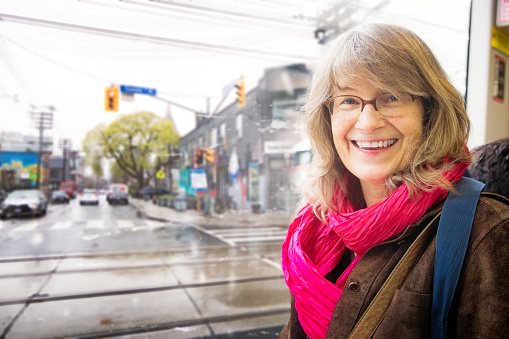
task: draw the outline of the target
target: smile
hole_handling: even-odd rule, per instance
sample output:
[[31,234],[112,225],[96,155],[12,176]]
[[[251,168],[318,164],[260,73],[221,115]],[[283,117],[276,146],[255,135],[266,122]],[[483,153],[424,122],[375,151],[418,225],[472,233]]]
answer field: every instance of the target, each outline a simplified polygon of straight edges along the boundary
[[379,141],[367,142],[352,140],[353,144],[362,149],[373,149],[386,148],[392,146],[399,139],[391,139],[389,140]]

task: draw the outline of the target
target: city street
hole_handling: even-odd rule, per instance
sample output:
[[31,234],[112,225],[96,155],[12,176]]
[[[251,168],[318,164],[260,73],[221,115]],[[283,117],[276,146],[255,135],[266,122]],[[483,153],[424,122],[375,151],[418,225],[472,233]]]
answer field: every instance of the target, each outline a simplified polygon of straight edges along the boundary
[[[128,206],[111,206],[101,197],[100,206],[80,206],[75,199],[68,205],[51,205],[47,215],[41,218],[18,218],[0,221],[0,329],[4,338],[99,338],[108,337],[143,338],[208,338],[275,337],[289,316],[289,296],[280,267],[280,247],[287,228],[286,217],[232,215],[217,217],[204,217],[191,210],[181,213],[134,199]],[[270,224],[266,220],[273,220],[276,224]]]

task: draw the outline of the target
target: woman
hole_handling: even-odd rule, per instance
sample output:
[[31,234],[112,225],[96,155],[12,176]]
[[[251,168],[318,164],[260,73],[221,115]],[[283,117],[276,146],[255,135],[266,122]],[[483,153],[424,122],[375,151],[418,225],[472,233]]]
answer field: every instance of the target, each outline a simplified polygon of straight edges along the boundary
[[[316,71],[304,110],[305,120],[314,155],[304,197],[305,204],[290,227],[282,252],[282,268],[292,296],[291,317],[279,338],[346,338],[409,246],[429,222],[437,223],[446,195],[463,175],[472,158],[466,146],[470,124],[461,96],[451,83],[426,44],[412,32],[397,26],[373,24],[353,29],[339,38]],[[483,195],[479,201],[466,257],[450,313],[449,332],[451,337],[476,337],[489,338],[506,336],[509,331],[509,260],[509,207],[502,199]],[[430,315],[435,245],[435,239],[428,246],[394,298],[372,338],[417,338],[430,336]]]

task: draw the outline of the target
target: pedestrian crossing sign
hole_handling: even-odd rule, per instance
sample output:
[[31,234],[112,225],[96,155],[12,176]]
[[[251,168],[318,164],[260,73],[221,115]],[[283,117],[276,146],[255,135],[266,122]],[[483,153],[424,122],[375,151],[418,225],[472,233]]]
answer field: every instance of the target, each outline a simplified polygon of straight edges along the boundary
[[156,178],[159,179],[165,179],[166,175],[165,175],[164,171],[160,170],[156,173]]

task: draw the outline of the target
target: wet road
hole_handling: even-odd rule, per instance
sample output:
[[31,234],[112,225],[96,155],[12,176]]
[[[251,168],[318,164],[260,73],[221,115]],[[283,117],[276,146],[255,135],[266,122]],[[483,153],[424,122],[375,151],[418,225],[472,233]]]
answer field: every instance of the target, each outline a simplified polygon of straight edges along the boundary
[[135,209],[128,205],[108,205],[102,196],[100,206],[80,206],[75,199],[68,205],[51,205],[48,214],[41,218],[16,218],[5,220],[0,220],[0,257],[16,255],[20,256],[27,255],[38,256],[42,255],[87,252],[158,249],[177,246],[194,246],[223,244],[219,240],[206,234],[193,227],[185,226],[176,227],[170,223],[166,223],[138,218]]
[[265,228],[243,229],[241,233],[236,225],[217,227],[164,223],[138,218],[134,209],[129,206],[109,206],[103,200],[99,206],[80,206],[74,200],[69,206],[53,206],[46,217],[35,219],[24,218],[0,221],[0,270],[0,329],[6,338],[59,338],[76,337],[89,338],[112,337],[135,338],[206,338],[277,337],[278,330],[288,317],[289,295],[279,267],[280,242],[275,240],[284,230]]

